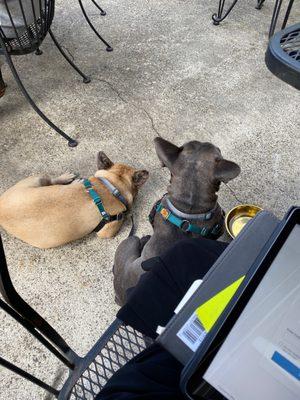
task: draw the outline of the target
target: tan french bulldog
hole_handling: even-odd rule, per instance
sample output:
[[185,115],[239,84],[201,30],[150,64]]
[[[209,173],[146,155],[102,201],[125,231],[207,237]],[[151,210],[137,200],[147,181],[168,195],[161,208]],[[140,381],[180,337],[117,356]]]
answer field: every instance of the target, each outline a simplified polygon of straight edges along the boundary
[[[76,179],[76,175],[67,173],[57,178],[41,177],[29,177],[19,182],[5,192],[0,198],[0,225],[9,233],[29,244],[39,248],[50,248],[60,246],[83,237],[93,231],[98,225],[102,219],[100,212],[81,180]],[[130,209],[138,190],[147,180],[149,173],[144,170],[138,170],[123,164],[114,164],[103,152],[99,152],[97,158],[98,171],[88,179],[101,199],[105,210],[110,216],[126,212],[126,207],[100,179],[104,179],[117,189]],[[117,234],[121,227],[123,219],[106,223],[97,234],[100,238],[110,238]]]

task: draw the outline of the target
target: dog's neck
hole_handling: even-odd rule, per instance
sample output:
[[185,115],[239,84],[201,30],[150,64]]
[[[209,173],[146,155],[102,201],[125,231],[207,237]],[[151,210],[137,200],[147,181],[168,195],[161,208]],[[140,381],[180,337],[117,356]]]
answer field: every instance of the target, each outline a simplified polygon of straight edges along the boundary
[[[131,208],[133,201],[133,195],[131,190],[130,189],[130,183],[125,179],[123,179],[119,176],[110,171],[104,170],[100,170],[96,172],[94,176],[97,178],[101,178],[101,177],[106,179],[117,188],[124,197]],[[100,184],[100,180],[99,183],[97,184]]]
[[219,189],[220,184],[212,185],[211,183],[207,184],[198,184],[194,186],[190,184],[183,184],[182,181],[178,180],[172,178],[170,184],[168,188],[168,197],[171,202],[176,208],[184,213],[189,214],[196,214],[205,213],[215,208],[218,199],[217,192]]

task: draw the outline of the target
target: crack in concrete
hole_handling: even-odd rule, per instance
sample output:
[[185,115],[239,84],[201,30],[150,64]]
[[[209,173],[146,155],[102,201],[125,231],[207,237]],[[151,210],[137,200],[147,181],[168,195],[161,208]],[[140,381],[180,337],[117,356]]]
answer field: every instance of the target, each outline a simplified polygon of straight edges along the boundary
[[73,54],[71,52],[66,46],[61,44],[60,46],[64,49],[74,63],[75,63],[75,58]]
[[[133,106],[136,110],[141,111],[146,115],[151,124],[152,129],[159,137],[163,137],[158,130],[155,125],[154,119],[153,118],[149,112],[144,108],[126,100],[120,92],[116,89],[112,83],[104,79],[99,79],[101,78],[94,77],[93,79],[106,84],[110,87],[113,92],[118,96],[120,100],[126,104]],[[68,54],[74,63],[75,63],[75,58],[74,56],[71,52],[66,46],[61,44],[61,46]]]
[[103,83],[107,84],[112,90],[120,99],[120,100],[126,104],[130,104],[128,102],[114,86],[108,81],[104,79],[99,79],[101,78],[94,77],[93,79]]
[[143,111],[147,116],[151,123],[152,128],[155,133],[160,137],[162,137],[162,136],[159,132],[155,126],[154,120],[153,118],[147,110],[142,107],[138,107],[134,104],[132,103],[133,106],[137,109],[139,109]]
[[229,190],[232,195],[236,200],[237,202],[241,204],[245,204],[245,202],[243,203],[237,196],[234,190],[226,183],[225,184],[225,185]]
[[136,110],[141,111],[146,115],[149,120],[150,121],[152,130],[160,137],[162,137],[162,136],[158,130],[155,125],[154,120],[150,113],[144,108],[126,100],[120,92],[114,86],[112,83],[104,79],[96,78],[95,77],[92,79],[97,80],[108,85],[117,95],[120,99],[120,100],[126,104],[133,106]]

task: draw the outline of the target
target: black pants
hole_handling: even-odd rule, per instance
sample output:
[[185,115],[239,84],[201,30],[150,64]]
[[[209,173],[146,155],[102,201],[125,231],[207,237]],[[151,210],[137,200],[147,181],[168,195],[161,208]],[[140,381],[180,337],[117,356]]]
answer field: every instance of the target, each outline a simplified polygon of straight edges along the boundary
[[[143,264],[143,268],[147,271],[141,278],[138,284],[129,295],[127,304],[118,312],[118,318],[153,339],[157,336],[156,329],[158,325],[165,326],[173,315],[175,308],[191,285],[196,279],[200,279],[204,276],[226,247],[228,244],[200,238],[188,240],[179,243],[160,257],[149,260]],[[180,400],[184,398],[180,391],[179,384],[182,365],[158,345],[154,344],[127,364],[112,377],[97,398],[103,400]]]

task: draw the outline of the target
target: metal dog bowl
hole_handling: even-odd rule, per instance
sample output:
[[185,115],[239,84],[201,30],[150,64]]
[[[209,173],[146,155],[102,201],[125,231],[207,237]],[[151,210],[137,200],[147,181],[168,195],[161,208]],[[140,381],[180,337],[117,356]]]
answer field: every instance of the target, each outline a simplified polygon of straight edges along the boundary
[[258,206],[249,204],[239,205],[231,209],[227,214],[225,220],[225,226],[228,233],[232,238],[236,238],[237,236],[242,230],[247,223],[253,218],[254,218],[257,213],[263,209]]

